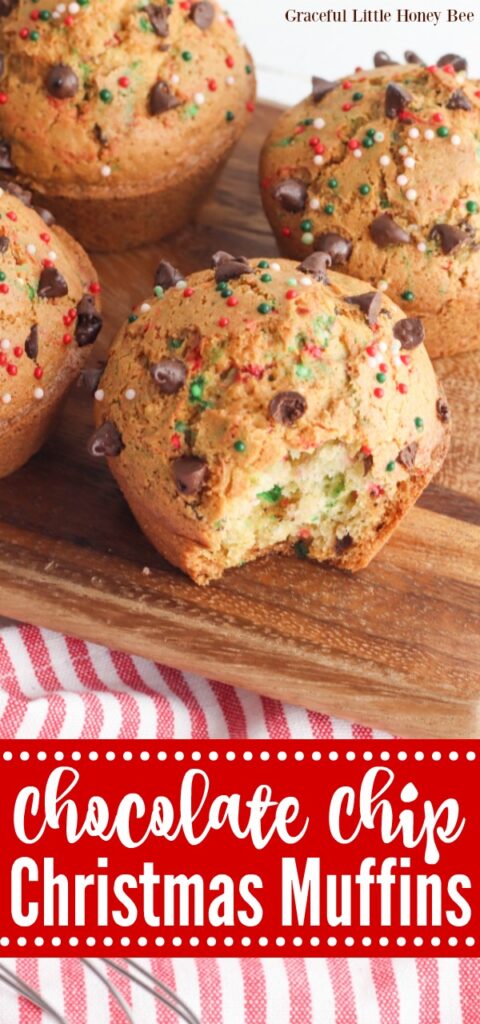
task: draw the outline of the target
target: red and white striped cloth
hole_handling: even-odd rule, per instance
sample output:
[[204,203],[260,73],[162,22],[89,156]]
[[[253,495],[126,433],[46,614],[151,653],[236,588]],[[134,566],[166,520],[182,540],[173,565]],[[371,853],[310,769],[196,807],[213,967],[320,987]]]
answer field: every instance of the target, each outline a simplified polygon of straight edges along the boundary
[[[382,738],[385,734],[246,693],[229,686],[25,625],[0,630],[0,734],[3,738],[38,739],[270,738],[275,739]],[[145,964],[196,1010],[203,1024],[480,1024],[480,961],[476,959],[201,959],[147,960]],[[67,1017],[69,1024],[124,1024],[123,1017],[99,982],[75,959],[19,959],[6,961],[32,986],[40,990]],[[49,1024],[46,1017],[0,984],[0,1024]],[[140,1024],[175,1024],[171,1011],[153,1008],[150,999],[127,982],[119,984]]]

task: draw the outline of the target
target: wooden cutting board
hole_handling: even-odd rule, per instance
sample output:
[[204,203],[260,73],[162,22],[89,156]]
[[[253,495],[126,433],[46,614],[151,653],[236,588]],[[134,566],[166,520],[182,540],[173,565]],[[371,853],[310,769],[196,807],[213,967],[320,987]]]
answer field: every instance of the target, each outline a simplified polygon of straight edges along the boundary
[[[270,558],[228,573],[221,582],[201,590],[160,558],[138,530],[106,467],[88,458],[85,447],[92,423],[90,398],[74,388],[54,435],[41,453],[16,475],[0,483],[0,615],[55,629],[303,705],[408,736],[480,737],[480,354],[437,363],[456,417],[453,446],[444,470],[369,569],[355,577],[294,559]],[[105,348],[132,305],[148,295],[159,258],[167,257],[187,272],[209,265],[211,253],[220,247],[249,256],[273,256],[276,248],[261,209],[256,180],[258,151],[277,110],[260,105],[250,130],[220,180],[198,223],[169,244],[125,255],[97,257],[106,312]]]

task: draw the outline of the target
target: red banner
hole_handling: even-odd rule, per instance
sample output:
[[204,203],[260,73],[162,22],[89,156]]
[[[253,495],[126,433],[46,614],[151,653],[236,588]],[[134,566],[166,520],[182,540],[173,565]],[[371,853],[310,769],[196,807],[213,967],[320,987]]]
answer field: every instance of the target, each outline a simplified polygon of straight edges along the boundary
[[229,956],[246,955],[475,955],[479,940],[479,887],[480,879],[478,805],[480,743],[458,742],[266,742],[20,742],[0,744],[1,798],[0,904],[0,943],[5,955],[82,955],[101,950],[112,954]]

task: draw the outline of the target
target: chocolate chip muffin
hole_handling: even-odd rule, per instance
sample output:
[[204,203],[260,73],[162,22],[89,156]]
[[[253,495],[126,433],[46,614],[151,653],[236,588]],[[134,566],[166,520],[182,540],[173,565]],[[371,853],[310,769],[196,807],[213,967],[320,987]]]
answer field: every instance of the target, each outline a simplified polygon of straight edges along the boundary
[[32,206],[30,193],[7,181],[0,181],[0,477],[5,476],[21,466],[36,452],[45,439],[53,419],[70,383],[78,374],[90,354],[92,345],[101,329],[101,318],[97,308],[98,283],[94,269],[84,251],[63,229],[47,224]]
[[0,167],[35,191],[39,203],[52,209],[58,220],[89,249],[115,250],[155,241],[178,229],[190,219],[243,130],[253,108],[255,79],[249,55],[240,43],[232,21],[210,0],[155,4],[126,0],[83,0],[67,5],[47,0],[34,9],[30,0],[5,0],[0,5],[0,90]]
[[[261,191],[266,212],[284,254],[301,259],[312,250],[329,253],[336,268],[369,281],[374,288],[386,289],[408,316],[421,318],[425,328],[427,349],[433,357],[458,353],[478,347],[478,294],[480,286],[480,82],[466,80],[466,62],[455,55],[445,55],[433,68],[414,63],[395,65],[385,53],[379,53],[374,71],[358,71],[349,78],[333,82],[315,77],[311,96],[281,117],[264,145],[261,161]],[[419,61],[415,54],[407,53],[409,61]]]
[[391,300],[357,280],[331,271],[327,253],[313,253],[300,264],[288,261],[252,260],[220,252],[213,257],[213,268],[183,281],[182,274],[166,262],[159,265],[155,297],[130,318],[113,345],[96,397],[97,428],[89,443],[92,456],[105,457],[142,529],[161,553],[201,585],[221,576],[224,570],[273,551],[332,563],[352,571],[366,566],[442,464],[449,442],[449,411],[423,343],[424,329],[419,318],[407,318]]

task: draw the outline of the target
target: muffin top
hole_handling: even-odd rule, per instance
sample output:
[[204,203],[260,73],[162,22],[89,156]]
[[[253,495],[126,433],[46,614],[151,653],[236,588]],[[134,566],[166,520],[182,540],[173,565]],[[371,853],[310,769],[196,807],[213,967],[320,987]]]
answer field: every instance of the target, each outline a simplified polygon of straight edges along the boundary
[[2,180],[0,189],[0,424],[13,419],[29,407],[47,397],[70,357],[72,347],[82,348],[93,343],[101,328],[101,319],[95,307],[98,285],[85,253],[62,229],[47,225],[29,204],[30,195]]
[[[333,83],[314,78],[312,95],[282,116],[265,144],[262,161],[263,195],[268,214],[284,240],[286,252],[307,253],[315,249],[330,252],[336,266],[346,266],[349,272],[378,283],[384,280],[394,299],[412,312],[438,312],[462,288],[477,288],[480,284],[480,259],[477,233],[480,226],[480,82],[466,80],[465,62],[451,54],[452,62],[428,68],[417,64],[380,66]],[[428,283],[418,286],[418,276],[428,274]]]
[[[444,439],[448,410],[441,396],[423,340],[423,328],[419,320],[407,318],[383,293],[368,291],[364,283],[330,271],[328,255],[313,254],[300,266],[288,260],[251,260],[219,252],[214,258],[214,268],[183,280],[180,272],[164,262],[158,269],[156,297],[134,313],[115,341],[96,397],[98,429],[91,442],[91,454],[113,456],[139,494],[158,489],[164,501],[178,500],[189,518],[220,519],[226,503],[238,496],[264,472],[285,459],[302,460],[330,441],[343,443],[352,462],[360,459],[374,499],[395,490],[399,480],[427,467]],[[262,497],[273,503],[281,498],[274,487]]]
[[17,168],[21,178],[47,191],[64,193],[85,186],[92,191],[146,187],[161,178],[174,178],[198,159],[207,135],[209,146],[223,148],[246,118],[256,86],[247,53],[238,40],[233,23],[209,0],[189,3],[174,0],[158,5],[129,0],[82,0],[67,5],[48,0],[33,8],[30,0],[5,0],[0,6],[1,87],[4,101],[0,108],[0,132],[7,161]]

